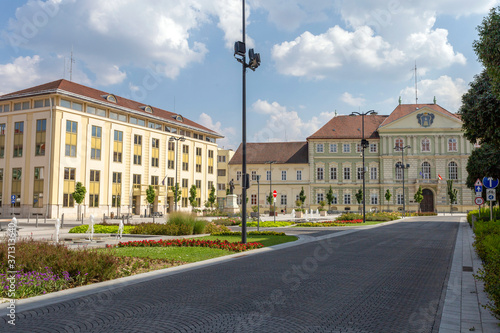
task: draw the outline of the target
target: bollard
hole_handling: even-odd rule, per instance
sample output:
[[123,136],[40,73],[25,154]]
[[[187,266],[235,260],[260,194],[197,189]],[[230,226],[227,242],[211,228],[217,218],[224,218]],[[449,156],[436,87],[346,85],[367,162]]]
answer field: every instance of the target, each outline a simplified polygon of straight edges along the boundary
[[36,228],[38,228],[38,213],[36,216]]
[[64,212],[62,215],[61,224],[61,228],[63,226],[64,222]]
[[28,213],[27,223],[29,224],[30,220],[30,216]]
[[47,219],[46,215],[45,217],[44,215],[44,223],[46,223]]
[[61,221],[58,219],[57,219],[55,224],[56,236],[57,237],[55,239],[57,244],[59,241],[60,224]]

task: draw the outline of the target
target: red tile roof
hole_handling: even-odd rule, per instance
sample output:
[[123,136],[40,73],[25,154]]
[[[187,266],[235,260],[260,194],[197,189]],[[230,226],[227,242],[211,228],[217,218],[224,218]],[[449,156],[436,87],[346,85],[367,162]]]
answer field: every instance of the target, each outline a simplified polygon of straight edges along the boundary
[[210,133],[217,137],[224,137],[214,131],[203,126],[184,117],[182,122],[175,119],[178,114],[174,113],[151,106],[153,110],[152,114],[145,111],[141,108],[148,105],[128,99],[112,94],[117,98],[117,103],[108,102],[105,97],[112,93],[99,90],[62,79],[59,80],[0,96],[0,100],[7,100],[16,98],[25,97],[55,93],[59,93],[64,94],[65,92],[96,100],[110,105],[115,105],[138,112],[146,117],[156,116],[174,124],[190,126]]
[[[246,151],[247,155],[247,164],[263,164],[269,161],[274,161],[279,164],[290,163],[298,164],[303,163],[308,164],[308,142],[270,142],[268,143],[247,143],[247,147]],[[242,145],[240,144],[229,164],[242,164]]]
[[440,106],[436,104],[399,104],[390,115],[380,126],[385,126],[392,122],[413,112],[424,107],[427,107],[435,111],[454,118],[461,119],[458,115],[450,112]]
[[[357,115],[353,116],[340,115],[333,118],[316,132],[307,138],[308,139],[362,139],[362,116]],[[383,115],[366,115],[364,121],[364,130],[366,139],[375,139],[379,138],[377,130],[380,125],[389,116]]]

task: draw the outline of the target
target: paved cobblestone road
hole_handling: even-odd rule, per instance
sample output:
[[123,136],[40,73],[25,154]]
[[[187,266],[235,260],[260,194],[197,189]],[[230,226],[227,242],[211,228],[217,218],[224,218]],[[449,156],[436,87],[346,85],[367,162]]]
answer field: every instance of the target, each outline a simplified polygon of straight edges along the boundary
[[437,332],[442,307],[443,291],[451,261],[458,225],[452,222],[404,222],[256,255],[129,286],[31,311],[18,313],[15,330],[6,325],[4,317],[0,323],[0,331],[33,332],[339,332]]

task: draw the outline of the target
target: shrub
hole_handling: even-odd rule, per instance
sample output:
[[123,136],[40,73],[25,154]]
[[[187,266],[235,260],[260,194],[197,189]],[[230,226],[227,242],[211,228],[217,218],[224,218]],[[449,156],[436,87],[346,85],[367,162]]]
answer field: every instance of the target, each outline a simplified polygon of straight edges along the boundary
[[[94,233],[103,233],[108,234],[117,233],[118,231],[119,226],[117,225],[106,225],[96,224],[98,225],[94,225]],[[79,225],[81,226],[77,226],[70,229],[69,233],[85,233],[88,231],[89,225]],[[130,231],[135,227],[132,225],[124,225],[124,233],[130,233]]]
[[199,220],[195,221],[193,229],[193,234],[203,234],[205,233],[206,225],[207,227],[207,222],[202,220]]
[[[480,210],[473,210],[468,212],[467,216],[467,220],[471,225],[472,221],[472,215],[476,216],[477,220],[489,220],[490,218],[490,211],[489,207],[485,207]],[[498,207],[493,207],[493,220],[500,220],[500,208]]]
[[363,219],[363,215],[355,213],[342,213],[338,218],[337,216],[336,221],[345,220],[352,220]]
[[223,225],[218,225],[212,222],[211,222],[209,223],[208,223],[205,229],[205,232],[213,235],[213,234],[217,233],[226,232],[230,232],[230,229]]
[[[268,228],[269,227],[284,227],[289,226],[295,224],[294,222],[287,222],[275,221],[277,222],[269,221],[261,221],[259,224],[260,227]],[[257,222],[248,222],[246,223],[247,227],[257,227]],[[238,225],[241,227],[242,225],[243,224]]]
[[[286,236],[286,234],[282,232],[270,231],[251,231],[246,234],[251,235],[262,235],[281,236]],[[230,232],[225,232],[213,233],[212,236],[241,236],[242,233],[240,232],[234,232],[228,231]]]
[[168,224],[146,223],[140,223],[130,230],[130,234],[156,235],[179,235],[179,225]]
[[241,218],[221,218],[211,221],[215,223],[215,224],[229,226],[237,225],[241,224]]

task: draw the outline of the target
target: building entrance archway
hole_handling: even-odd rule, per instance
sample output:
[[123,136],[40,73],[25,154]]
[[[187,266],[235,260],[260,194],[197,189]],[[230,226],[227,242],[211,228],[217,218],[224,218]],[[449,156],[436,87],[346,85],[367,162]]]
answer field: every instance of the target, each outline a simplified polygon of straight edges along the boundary
[[432,191],[428,189],[423,189],[422,193],[423,197],[423,199],[420,205],[421,211],[424,212],[434,212],[434,196]]

